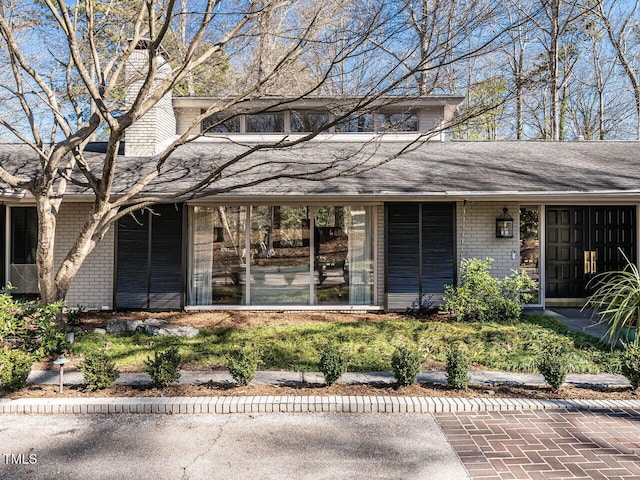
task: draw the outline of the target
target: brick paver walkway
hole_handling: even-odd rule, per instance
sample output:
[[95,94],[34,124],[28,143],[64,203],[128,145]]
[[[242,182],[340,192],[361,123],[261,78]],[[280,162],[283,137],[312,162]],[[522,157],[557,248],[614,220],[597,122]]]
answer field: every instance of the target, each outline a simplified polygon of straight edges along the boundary
[[474,480],[582,479],[635,480],[640,479],[640,411],[634,410],[621,411],[532,410],[528,411],[450,413],[434,414],[437,420],[451,444]]

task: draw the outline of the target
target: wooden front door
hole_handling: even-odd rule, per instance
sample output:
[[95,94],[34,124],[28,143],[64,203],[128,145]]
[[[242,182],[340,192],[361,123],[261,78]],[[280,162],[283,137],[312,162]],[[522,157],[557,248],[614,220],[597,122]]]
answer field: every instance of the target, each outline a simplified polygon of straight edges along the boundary
[[553,303],[578,304],[589,295],[589,280],[599,272],[622,269],[626,263],[620,249],[633,261],[636,261],[636,213],[634,206],[602,206],[596,207],[574,206],[550,206],[546,210],[546,298]]

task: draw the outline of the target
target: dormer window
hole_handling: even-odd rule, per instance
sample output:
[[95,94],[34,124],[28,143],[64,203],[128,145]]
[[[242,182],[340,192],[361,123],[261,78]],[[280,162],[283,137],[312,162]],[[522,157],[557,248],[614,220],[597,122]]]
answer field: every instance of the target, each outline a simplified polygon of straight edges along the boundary
[[292,110],[290,114],[291,120],[291,132],[297,133],[302,132],[306,133],[321,130],[324,126],[328,124],[330,120],[330,116],[328,112],[317,110]]
[[418,131],[418,119],[416,114],[412,113],[393,113],[383,113],[379,115],[378,132],[384,132],[388,131],[393,132],[414,132]]
[[220,114],[216,114],[206,118],[206,119],[202,121],[202,129],[203,133],[210,134],[240,133],[240,120],[239,116],[228,117]]
[[284,118],[284,112],[269,112],[265,113],[251,114],[246,116],[246,133],[281,133],[285,131],[284,126],[285,125]]
[[339,133],[375,132],[375,119],[373,114],[369,113],[359,115],[353,115],[346,118],[335,126],[335,131]]

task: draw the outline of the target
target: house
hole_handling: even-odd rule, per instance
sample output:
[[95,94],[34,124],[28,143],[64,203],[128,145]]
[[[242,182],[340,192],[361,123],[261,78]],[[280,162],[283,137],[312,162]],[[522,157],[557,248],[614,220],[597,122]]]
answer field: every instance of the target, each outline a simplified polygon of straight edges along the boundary
[[[67,304],[93,309],[258,309],[403,310],[417,302],[440,299],[446,285],[455,283],[461,257],[494,258],[494,275],[503,276],[522,267],[540,284],[535,305],[580,305],[588,294],[588,281],[597,272],[621,268],[624,261],[619,249],[637,262],[640,191],[640,145],[636,142],[450,142],[442,132],[423,142],[423,133],[435,129],[453,115],[462,97],[437,95],[418,98],[384,98],[370,104],[363,114],[348,116],[315,137],[286,149],[259,149],[240,165],[231,167],[199,197],[178,204],[166,203],[122,219],[106,236],[83,265],[67,297]],[[243,102],[233,111],[205,119],[200,126],[205,136],[178,148],[169,161],[169,174],[148,187],[152,194],[169,198],[199,176],[261,143],[300,138],[320,126],[331,124],[358,99],[342,98],[297,99],[270,97]],[[127,169],[113,187],[116,192],[136,180],[149,156],[156,154],[200,114],[220,98],[166,98],[127,131],[124,153],[118,161]],[[24,192],[4,188],[0,191],[3,263],[0,273],[22,294],[36,294],[34,255],[37,232],[35,208]],[[56,247],[59,257],[69,248],[91,198],[81,188],[71,190],[59,213]],[[29,167],[25,148],[17,145],[0,146],[0,162],[16,170]],[[89,157],[100,157],[100,144]]]

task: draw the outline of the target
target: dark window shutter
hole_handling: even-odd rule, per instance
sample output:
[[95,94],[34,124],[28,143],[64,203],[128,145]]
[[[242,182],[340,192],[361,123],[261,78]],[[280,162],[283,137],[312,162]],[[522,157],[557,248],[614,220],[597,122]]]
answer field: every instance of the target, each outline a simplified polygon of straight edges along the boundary
[[420,249],[419,242],[419,203],[400,203],[398,204],[389,204],[387,212],[387,285],[389,293],[402,293],[417,294],[419,290],[419,253]]
[[455,263],[454,256],[454,219],[455,205],[451,203],[423,203],[422,208],[422,265],[423,293],[443,293],[445,286],[454,284],[454,267]]
[[117,309],[178,309],[182,307],[182,217],[183,205],[154,205],[150,210],[136,211],[135,218],[129,214],[118,222],[118,234],[116,278],[116,299],[115,304]]
[[155,214],[152,219],[150,293],[150,300],[149,309],[181,309],[182,275],[182,205],[154,205],[153,210]]
[[148,261],[149,255],[148,247],[149,215],[146,210],[135,212],[134,216],[128,215],[118,221],[117,241],[116,294],[115,305],[117,309],[142,309],[148,307]]

